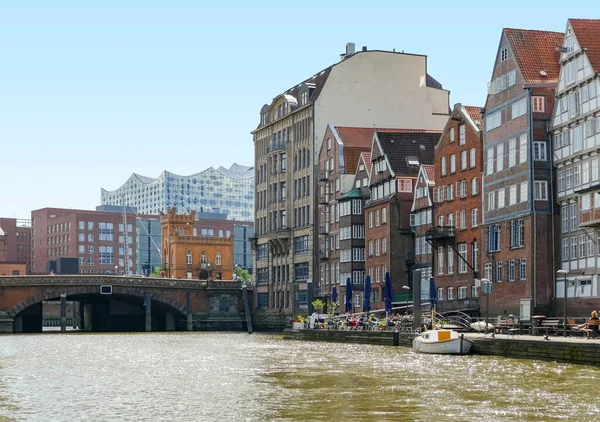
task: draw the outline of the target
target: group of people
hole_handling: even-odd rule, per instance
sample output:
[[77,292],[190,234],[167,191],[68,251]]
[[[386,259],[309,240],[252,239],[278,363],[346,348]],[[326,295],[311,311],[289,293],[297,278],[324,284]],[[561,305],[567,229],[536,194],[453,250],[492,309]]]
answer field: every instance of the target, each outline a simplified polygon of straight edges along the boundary
[[360,330],[377,330],[381,331],[392,330],[399,327],[412,325],[412,316],[407,313],[403,315],[397,313],[379,318],[373,313],[368,314],[363,313],[359,314],[342,316],[336,316],[332,318],[321,317],[316,314],[311,315],[307,328],[325,329]]

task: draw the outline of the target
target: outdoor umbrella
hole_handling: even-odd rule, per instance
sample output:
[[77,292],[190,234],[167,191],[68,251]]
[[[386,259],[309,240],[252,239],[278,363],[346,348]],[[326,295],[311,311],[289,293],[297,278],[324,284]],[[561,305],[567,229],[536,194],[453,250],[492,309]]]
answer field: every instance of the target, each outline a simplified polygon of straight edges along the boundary
[[338,295],[336,287],[333,287],[332,292],[332,294],[331,299],[332,303],[337,303],[338,299]]
[[437,291],[434,279],[433,277],[430,278],[429,297],[430,305],[430,309],[433,309],[434,306],[437,305]]
[[346,286],[346,313],[350,313],[352,310],[352,285],[350,281],[350,280],[349,276],[347,279]]
[[362,312],[369,313],[371,309],[370,303],[371,289],[371,280],[370,276],[365,277],[364,290],[363,308]]
[[385,307],[386,313],[390,313],[392,310],[393,293],[393,289],[391,279],[389,272],[386,272],[385,278],[384,295]]

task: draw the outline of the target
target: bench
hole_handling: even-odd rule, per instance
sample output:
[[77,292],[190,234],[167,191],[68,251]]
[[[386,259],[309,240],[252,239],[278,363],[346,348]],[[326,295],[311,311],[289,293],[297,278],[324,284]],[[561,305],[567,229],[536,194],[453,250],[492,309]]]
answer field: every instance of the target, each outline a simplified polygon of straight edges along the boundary
[[541,321],[540,325],[533,328],[535,334],[541,331],[543,332],[546,339],[550,333],[557,333],[558,328],[560,324],[560,319],[545,319]]
[[[600,333],[600,320],[588,320],[586,324],[587,324],[587,328],[583,329],[582,331],[586,333],[588,337],[597,337]],[[597,327],[599,328],[594,328]]]

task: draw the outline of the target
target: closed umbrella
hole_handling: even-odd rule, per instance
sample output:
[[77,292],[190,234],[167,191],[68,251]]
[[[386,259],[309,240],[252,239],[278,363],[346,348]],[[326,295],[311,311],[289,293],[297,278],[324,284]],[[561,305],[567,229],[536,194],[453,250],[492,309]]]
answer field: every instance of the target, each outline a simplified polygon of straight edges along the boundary
[[371,280],[370,276],[365,277],[364,289],[363,310],[363,312],[368,313],[370,312],[371,308],[370,304],[371,288]]
[[346,306],[346,313],[350,313],[352,310],[352,287],[349,276],[347,279],[346,286],[346,298],[345,302]]
[[331,296],[332,303],[337,303],[338,299],[338,295],[336,287],[333,287],[332,292],[332,298]]
[[385,307],[386,313],[390,313],[392,310],[393,293],[393,289],[391,279],[389,272],[386,272],[385,277],[384,293],[384,297]]
[[429,293],[430,309],[430,310],[434,308],[433,307],[437,305],[437,291],[434,279],[432,276],[430,279]]

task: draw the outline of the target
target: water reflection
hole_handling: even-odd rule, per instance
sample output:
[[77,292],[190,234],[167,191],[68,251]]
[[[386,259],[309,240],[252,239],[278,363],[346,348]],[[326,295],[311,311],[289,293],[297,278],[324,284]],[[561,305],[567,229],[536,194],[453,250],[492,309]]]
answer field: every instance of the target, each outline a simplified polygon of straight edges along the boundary
[[317,420],[410,421],[414,420],[461,421],[533,420],[544,421],[567,419],[589,420],[600,413],[599,406],[589,399],[589,392],[594,390],[598,369],[557,363],[517,360],[480,356],[437,356],[416,354],[405,348],[309,342],[283,341],[280,336],[219,333],[201,333],[143,334],[95,334],[11,336],[0,337],[0,420],[62,421],[67,420],[167,420],[171,421],[222,420]]

